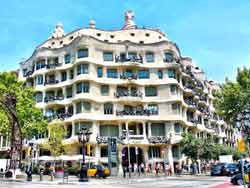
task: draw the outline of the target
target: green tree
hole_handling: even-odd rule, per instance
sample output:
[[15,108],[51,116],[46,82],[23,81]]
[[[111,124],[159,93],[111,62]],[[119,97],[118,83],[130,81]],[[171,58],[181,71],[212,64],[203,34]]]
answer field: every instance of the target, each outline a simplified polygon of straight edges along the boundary
[[[41,110],[35,107],[34,94],[34,90],[29,87],[25,87],[24,83],[19,81],[17,76],[15,72],[9,73],[5,72],[0,74],[0,134],[4,135],[8,135],[10,139],[11,149],[10,155],[11,159],[10,168],[14,168],[15,166],[20,164],[21,157],[22,143],[23,138],[30,138],[38,133],[44,133],[47,128],[47,122],[44,118],[43,114]],[[14,161],[18,162],[16,165]]]
[[195,138],[192,134],[189,133],[185,133],[181,136],[183,136],[183,138],[180,143],[181,150],[183,154],[184,154],[189,158],[192,160],[197,160],[201,154],[202,152],[202,141],[199,139]]
[[220,90],[216,92],[215,97],[216,95],[214,102],[217,112],[225,118],[228,122],[233,123],[234,123],[236,118],[237,118],[237,115],[247,109],[249,110],[250,104],[250,70],[245,67],[242,70],[238,68],[237,76],[235,81],[231,81],[227,79],[226,80],[224,84],[222,84]]
[[52,156],[57,157],[65,153],[65,148],[67,147],[63,144],[63,140],[65,139],[66,134],[66,130],[64,125],[59,121],[51,125],[49,125],[49,137],[47,142],[40,146],[43,148],[49,150]]

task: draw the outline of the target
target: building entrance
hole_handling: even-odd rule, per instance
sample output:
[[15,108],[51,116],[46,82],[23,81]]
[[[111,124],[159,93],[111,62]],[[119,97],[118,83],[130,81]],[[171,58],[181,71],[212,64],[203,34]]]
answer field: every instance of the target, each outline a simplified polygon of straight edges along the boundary
[[[143,151],[140,147],[137,147],[137,150],[135,146],[131,147],[130,148],[130,163],[133,167],[135,163],[139,165],[144,162]],[[128,147],[124,147],[122,150],[122,164],[126,166],[130,165],[129,164],[128,155]]]

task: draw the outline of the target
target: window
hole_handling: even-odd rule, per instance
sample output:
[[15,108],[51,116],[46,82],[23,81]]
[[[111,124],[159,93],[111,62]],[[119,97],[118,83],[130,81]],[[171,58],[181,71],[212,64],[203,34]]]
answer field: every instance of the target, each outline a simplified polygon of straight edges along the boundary
[[113,104],[111,103],[105,103],[104,106],[104,114],[113,114]]
[[159,79],[163,79],[163,74],[162,70],[158,70],[158,77]]
[[152,52],[147,52],[146,55],[146,61],[150,63],[150,62],[154,62],[154,53]]
[[151,126],[151,135],[154,136],[165,136],[165,124],[163,123],[152,123]]
[[157,115],[158,113],[158,105],[156,104],[148,104],[147,108],[150,112],[152,115]]
[[113,61],[113,52],[103,52],[103,60],[106,61]]
[[89,102],[82,102],[82,106],[84,111],[90,111],[91,109],[91,103]]
[[154,86],[149,86],[145,87],[145,96],[149,97],[150,96],[157,96],[157,88]]
[[180,104],[175,103],[173,104],[172,105],[172,111],[176,113],[180,113]]
[[110,78],[118,78],[118,76],[117,69],[107,69],[107,77]]
[[161,153],[160,148],[159,146],[149,146],[148,155],[150,159],[155,158],[160,158],[161,156],[160,157]]
[[36,84],[38,85],[42,85],[43,83],[43,75],[37,75],[36,80]]
[[88,74],[88,70],[89,66],[88,64],[81,64],[77,66],[77,75],[84,74]]
[[174,60],[173,54],[169,52],[167,52],[163,55],[165,56],[164,62],[170,63],[171,62]]
[[118,137],[119,135],[119,130],[118,126],[114,125],[101,125],[100,128],[100,136],[105,136],[114,137]]
[[172,149],[172,153],[174,158],[180,158],[180,148],[177,146],[173,146]]
[[82,128],[86,128],[91,129],[92,127],[92,122],[79,122],[75,123],[75,132],[74,130],[75,135],[78,135],[80,131]]
[[73,90],[72,85],[71,87],[67,87],[66,90],[66,98],[71,98],[73,94]]
[[168,77],[171,78],[176,78],[176,71],[173,69],[168,69]]
[[91,109],[91,103],[90,102],[82,101],[83,102],[78,102],[76,105],[76,113],[89,112]]
[[139,76],[138,74],[139,78],[140,79],[146,79],[150,78],[150,75],[149,70],[139,70]]
[[177,93],[177,86],[175,85],[170,85],[170,91],[172,95],[176,95]]
[[77,102],[79,103],[76,103],[76,111],[77,115],[79,112],[80,114],[82,110],[82,106],[81,102]]
[[77,57],[79,58],[83,58],[88,57],[88,49],[79,49],[77,53]]
[[102,146],[101,149],[101,157],[108,157],[108,147],[106,146]]
[[71,55],[70,54],[66,54],[64,57],[64,60],[65,64],[69,64],[71,61]]
[[77,83],[76,86],[76,93],[89,93],[89,89],[90,87],[89,82],[79,82],[81,83]]
[[45,67],[45,60],[43,59],[44,60],[40,60],[36,62],[36,70],[37,70],[41,69]]
[[180,134],[182,131],[182,127],[179,123],[175,123],[174,126],[174,131],[176,134]]
[[23,77],[26,77],[27,75],[28,70],[25,68],[26,69],[22,69]]
[[61,74],[61,81],[66,81],[67,79],[67,72],[65,71],[64,70]]
[[100,91],[101,89],[101,95],[108,96],[109,94],[109,86],[107,85],[102,85]]
[[97,70],[97,76],[100,77],[98,78],[103,77],[103,68],[102,67],[98,67]]
[[74,70],[72,68],[70,71],[70,79],[73,79],[74,77]]
[[43,96],[42,92],[37,92],[35,95],[36,102],[38,103],[43,101]]

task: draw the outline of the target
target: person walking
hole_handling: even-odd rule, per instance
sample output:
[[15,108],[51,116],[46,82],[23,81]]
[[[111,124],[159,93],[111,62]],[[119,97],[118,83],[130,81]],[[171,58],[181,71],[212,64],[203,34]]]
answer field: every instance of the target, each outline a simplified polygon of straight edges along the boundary
[[144,176],[144,171],[145,173],[144,168],[144,163],[141,163],[140,167],[142,175],[143,174]]

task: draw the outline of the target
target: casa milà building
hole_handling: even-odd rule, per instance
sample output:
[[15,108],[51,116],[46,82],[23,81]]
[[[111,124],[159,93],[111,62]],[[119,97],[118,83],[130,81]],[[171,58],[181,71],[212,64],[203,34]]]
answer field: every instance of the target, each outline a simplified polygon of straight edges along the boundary
[[213,105],[213,93],[219,87],[215,82],[206,80],[204,72],[192,62],[191,57],[183,57],[176,43],[170,41],[166,34],[157,29],[139,27],[134,23],[134,13],[128,10],[125,14],[125,24],[120,30],[104,30],[96,28],[95,21],[91,20],[88,28],[81,28],[65,34],[61,23],[57,25],[50,38],[36,48],[30,58],[21,63],[19,75],[20,80],[25,81],[27,86],[35,87],[37,107],[41,108],[51,124],[61,120],[67,129],[67,136],[64,143],[72,146],[67,151],[67,156],[80,155],[81,145],[78,141],[78,133],[81,127],[88,127],[92,133],[90,140],[91,150],[90,155],[96,158],[101,162],[107,162],[108,157],[107,144],[107,137],[116,137],[120,138],[123,134],[123,130],[129,131],[129,139],[124,140],[125,145],[118,144],[118,159],[120,165],[128,157],[127,146],[128,141],[130,146],[131,163],[136,163],[136,152],[138,162],[152,163],[157,161],[161,162],[165,161],[173,164],[185,158],[180,151],[179,143],[183,132],[190,132],[199,137],[214,137],[218,143],[235,146],[236,137],[234,129],[223,121],[215,112]]

